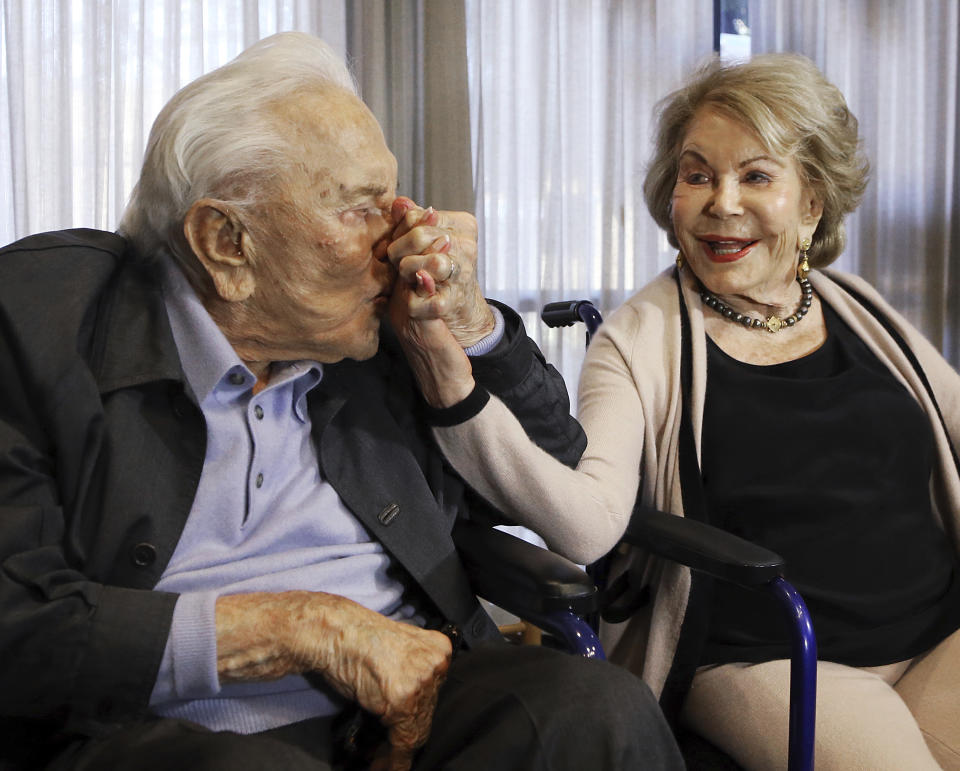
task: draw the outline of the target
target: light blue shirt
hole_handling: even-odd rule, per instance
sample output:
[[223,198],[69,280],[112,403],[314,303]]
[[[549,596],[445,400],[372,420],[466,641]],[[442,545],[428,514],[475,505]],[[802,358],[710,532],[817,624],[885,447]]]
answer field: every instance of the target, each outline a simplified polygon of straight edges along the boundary
[[270,682],[220,685],[217,674],[214,605],[220,595],[260,591],[312,590],[342,595],[394,619],[422,623],[415,608],[404,602],[404,585],[392,574],[390,558],[343,503],[334,489],[321,477],[306,404],[307,393],[323,378],[322,364],[308,361],[275,364],[267,388],[253,396],[255,377],[241,361],[177,266],[169,265],[164,278],[164,299],[187,382],[202,411],[207,429],[206,454],[196,496],[178,546],[155,589],[179,593],[170,634],[150,703],[156,714],[195,721],[215,730],[251,733],[341,710],[342,702],[332,691],[315,688],[299,675]]

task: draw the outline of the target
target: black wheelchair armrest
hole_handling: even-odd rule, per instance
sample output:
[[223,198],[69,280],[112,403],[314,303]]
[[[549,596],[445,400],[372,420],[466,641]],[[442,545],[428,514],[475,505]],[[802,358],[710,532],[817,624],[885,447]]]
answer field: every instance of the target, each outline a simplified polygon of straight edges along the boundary
[[761,586],[784,573],[784,559],[774,552],[710,525],[652,509],[643,508],[635,511],[623,539],[627,543],[641,547],[649,552],[684,565],[717,578],[745,586]]
[[555,611],[569,610],[580,615],[595,612],[598,602],[597,591],[592,579],[575,564],[557,554],[485,525],[459,519],[453,531],[453,538],[475,593],[506,611],[522,618],[529,614],[539,614]]

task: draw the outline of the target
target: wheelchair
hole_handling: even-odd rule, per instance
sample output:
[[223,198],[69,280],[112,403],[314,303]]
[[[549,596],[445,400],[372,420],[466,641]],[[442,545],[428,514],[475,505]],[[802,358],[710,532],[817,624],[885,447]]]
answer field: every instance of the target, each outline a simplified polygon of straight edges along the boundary
[[[811,619],[801,595],[784,579],[785,565],[783,558],[773,552],[708,524],[645,508],[635,510],[621,543],[643,547],[649,554],[687,566],[696,573],[771,593],[781,606],[791,632],[791,661],[788,770],[807,771],[813,768],[815,717],[817,650]],[[588,567],[586,573],[557,555],[502,532],[471,523],[462,523],[454,530],[454,538],[478,595],[509,612],[536,624],[570,651],[585,656],[606,658],[597,635],[600,616],[608,620],[623,620],[607,615],[616,610],[605,605],[604,592],[607,588],[606,559]],[[550,327],[569,326],[581,320],[587,326],[586,344],[603,321],[599,312],[589,301],[548,303],[540,317]],[[702,738],[682,731],[677,737],[690,768],[736,768],[735,764]]]

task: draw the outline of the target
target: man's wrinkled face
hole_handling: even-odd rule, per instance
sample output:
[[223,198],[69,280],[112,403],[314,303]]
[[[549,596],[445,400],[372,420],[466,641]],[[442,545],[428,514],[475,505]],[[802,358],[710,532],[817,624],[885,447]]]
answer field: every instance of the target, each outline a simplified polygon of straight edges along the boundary
[[256,289],[251,300],[262,345],[271,360],[309,358],[324,362],[370,358],[377,350],[380,324],[396,276],[387,258],[386,248],[393,225],[390,210],[396,196],[397,162],[386,146],[379,125],[361,100],[337,88],[299,95],[276,106],[277,119],[294,148],[295,166],[281,170],[282,180],[273,202],[260,206],[251,234],[256,244]]

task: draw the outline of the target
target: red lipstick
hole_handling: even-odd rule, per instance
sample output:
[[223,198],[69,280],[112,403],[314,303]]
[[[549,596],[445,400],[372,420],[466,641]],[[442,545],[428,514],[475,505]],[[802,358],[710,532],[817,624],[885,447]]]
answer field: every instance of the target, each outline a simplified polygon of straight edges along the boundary
[[757,242],[756,240],[737,238],[711,234],[698,237],[706,257],[713,262],[720,263],[734,262],[746,256]]

